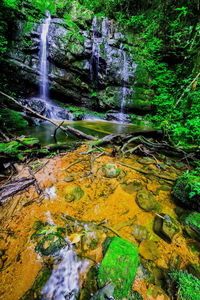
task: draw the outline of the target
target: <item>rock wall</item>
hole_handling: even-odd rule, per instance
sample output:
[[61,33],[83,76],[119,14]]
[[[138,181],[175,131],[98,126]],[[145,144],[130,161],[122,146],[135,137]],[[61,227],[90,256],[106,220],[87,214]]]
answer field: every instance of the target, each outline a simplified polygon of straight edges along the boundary
[[[133,103],[132,99],[140,97],[138,93],[143,94],[144,80],[140,78],[141,73],[129,51],[129,46],[128,42],[122,33],[120,33],[113,21],[105,18],[97,18],[90,15],[80,17],[72,19],[69,14],[68,18],[58,18],[53,16],[51,21],[48,38],[48,59],[50,63],[49,78],[50,97],[59,101],[85,107],[99,111],[122,109],[122,99],[124,103],[125,110],[138,109]],[[7,58],[4,62],[3,69],[10,81],[10,88],[21,96],[26,98],[38,96],[40,55],[40,46],[41,24],[37,23],[27,23],[19,21],[17,31],[10,51]],[[138,79],[140,80],[139,88],[135,94],[134,88],[137,84]],[[148,86],[148,75],[145,79]]]

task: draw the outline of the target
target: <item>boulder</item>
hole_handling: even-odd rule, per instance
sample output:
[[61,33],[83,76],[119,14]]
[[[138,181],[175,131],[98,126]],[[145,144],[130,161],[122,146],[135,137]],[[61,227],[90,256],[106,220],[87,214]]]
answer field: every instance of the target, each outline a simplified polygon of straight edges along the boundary
[[157,243],[150,240],[144,240],[140,243],[139,250],[139,254],[144,258],[148,260],[152,260],[153,261],[159,258],[160,256],[160,254],[157,247]]
[[200,213],[196,212],[190,212],[192,213],[183,214],[180,218],[180,220],[184,227],[184,229],[190,237],[195,239],[199,241],[200,241]]
[[160,216],[156,216],[154,220],[154,223],[153,228],[155,233],[167,242],[170,243],[171,243],[173,238],[180,230],[179,231],[179,226],[178,224],[173,218],[166,214],[161,214]]
[[136,197],[136,203],[137,203],[139,207],[148,212],[153,211],[160,211],[160,206],[158,202],[154,199],[154,197],[150,191],[144,190],[139,190]]
[[147,230],[144,226],[136,224],[135,223],[132,227],[132,233],[136,240],[140,242],[143,240],[147,240],[149,236],[149,234]]
[[65,200],[68,202],[76,201],[81,199],[84,195],[84,191],[78,186],[77,185],[73,185],[73,186],[66,187],[65,190],[66,194],[65,195]]
[[110,240],[107,246],[107,249],[99,269],[98,278],[98,283],[100,287],[105,286],[110,279],[114,285],[114,299],[119,300],[125,298],[129,293],[134,280],[138,264],[138,247],[135,245],[125,240],[118,237],[115,237]]
[[118,177],[119,173],[120,175],[120,170],[118,169],[116,165],[112,164],[107,164],[103,166],[102,169],[104,176],[108,178],[114,178]]

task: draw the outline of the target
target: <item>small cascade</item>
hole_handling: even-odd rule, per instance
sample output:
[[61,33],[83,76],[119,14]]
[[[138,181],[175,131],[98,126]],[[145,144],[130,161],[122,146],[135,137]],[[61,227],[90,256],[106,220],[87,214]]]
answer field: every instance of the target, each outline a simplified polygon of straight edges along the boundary
[[51,276],[49,280],[44,287],[42,291],[42,299],[49,300],[76,300],[78,293],[80,289],[79,282],[79,278],[81,271],[83,271],[86,266],[87,262],[79,261],[76,254],[73,249],[71,244],[60,251],[58,255],[58,261],[60,261],[57,267],[53,271]]
[[92,49],[92,53],[90,61],[90,77],[91,81],[94,81],[96,85],[98,85],[98,81],[99,65],[100,47],[101,42],[102,44],[102,39],[99,35],[98,28],[97,17],[95,16],[92,23],[92,38],[93,42]]
[[119,90],[120,95],[121,93],[120,106],[120,111],[115,113],[115,118],[121,123],[125,123],[129,122],[129,118],[125,111],[127,98],[133,92],[129,86],[131,77],[133,78],[134,73],[136,69],[136,64],[131,62],[132,58],[124,49],[123,43],[119,44],[124,36],[115,28],[110,20],[106,18],[103,18],[102,21],[96,17],[94,17],[91,30],[92,34],[92,50],[91,57],[89,62],[90,68],[90,74],[91,82],[95,82],[95,87],[101,89],[104,85],[107,79],[110,81],[109,83],[119,88],[121,85],[121,91]]
[[118,115],[120,122],[124,123],[125,121],[126,123],[129,119],[127,115],[128,114],[125,114],[126,99],[129,93],[130,95],[131,91],[127,86],[128,86],[129,76],[129,64],[127,59],[127,55],[125,51],[123,49],[123,45],[120,46],[121,51],[122,61],[123,62],[122,65],[121,73],[122,83],[123,84],[121,94],[121,105],[120,112]]

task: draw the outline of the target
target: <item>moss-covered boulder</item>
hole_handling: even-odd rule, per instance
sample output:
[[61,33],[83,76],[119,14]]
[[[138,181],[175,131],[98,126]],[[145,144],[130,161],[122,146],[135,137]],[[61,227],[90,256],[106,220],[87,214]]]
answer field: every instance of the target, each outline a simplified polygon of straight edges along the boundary
[[65,200],[68,202],[71,202],[80,200],[84,195],[84,191],[77,185],[73,185],[73,186],[66,187],[65,192],[66,192],[65,196]]
[[189,173],[178,178],[173,188],[172,194],[177,201],[179,205],[180,205],[186,208],[193,209],[199,212],[200,212],[200,176],[194,175],[193,175]]
[[99,287],[103,287],[109,280],[113,283],[115,287],[114,292],[114,298],[119,300],[124,298],[128,295],[134,280],[138,264],[138,247],[135,245],[125,240],[118,237],[111,238],[110,244],[107,246],[107,250],[105,254],[99,269],[98,280]]
[[102,169],[104,176],[108,178],[115,178],[120,174],[120,170],[118,169],[116,165],[112,164],[107,164],[103,166]]
[[161,209],[159,204],[154,198],[154,197],[150,191],[144,190],[139,190],[136,197],[136,203],[137,203],[139,207],[148,212],[151,211],[160,211],[160,209]]
[[35,250],[41,254],[42,255],[46,256],[53,255],[67,245],[66,241],[63,235],[65,233],[65,229],[46,223],[40,222],[36,222],[38,223],[34,225],[36,229],[35,233],[33,234],[31,238],[36,242],[36,245]]
[[177,222],[170,216],[166,214],[161,214],[160,216],[156,216],[154,220],[154,224],[153,226],[154,232],[167,242],[170,243],[175,235],[176,234],[179,232],[179,226]]
[[1,108],[0,117],[0,128],[7,131],[18,130],[22,129],[28,126],[28,123],[24,118],[22,114],[16,111],[8,109],[5,109]]
[[196,212],[190,212],[192,213],[185,214],[180,217],[180,220],[183,225],[185,230],[190,237],[196,239],[200,241],[200,213]]

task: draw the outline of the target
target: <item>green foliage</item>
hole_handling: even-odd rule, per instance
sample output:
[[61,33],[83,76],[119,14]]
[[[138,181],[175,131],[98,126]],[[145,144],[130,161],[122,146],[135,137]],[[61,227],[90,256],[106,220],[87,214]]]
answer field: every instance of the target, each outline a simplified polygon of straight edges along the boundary
[[183,300],[195,300],[197,299],[197,295],[200,295],[200,280],[191,274],[189,274],[186,272],[176,271],[174,271],[169,273],[170,278],[176,283],[176,286],[178,295],[178,299]]
[[1,109],[0,114],[0,126],[2,130],[6,131],[19,130],[24,128],[28,126],[28,123],[23,117],[20,113],[13,110],[7,109]]

